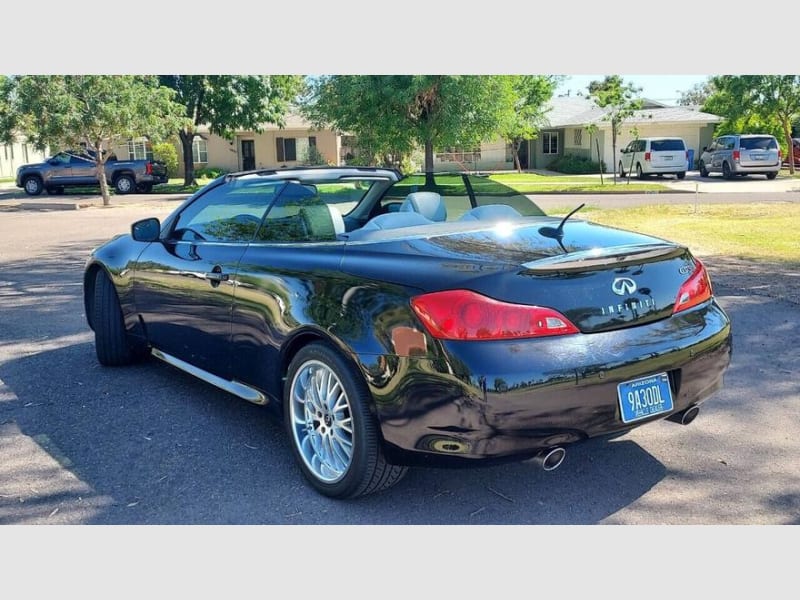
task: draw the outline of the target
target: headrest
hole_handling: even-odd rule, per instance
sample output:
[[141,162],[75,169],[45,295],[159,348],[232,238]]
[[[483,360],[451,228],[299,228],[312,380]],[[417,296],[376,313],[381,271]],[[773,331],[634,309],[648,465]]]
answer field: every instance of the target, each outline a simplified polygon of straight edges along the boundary
[[401,205],[400,212],[415,212],[420,214],[433,221],[445,221],[447,216],[446,208],[439,194],[435,192],[425,191],[409,193]]

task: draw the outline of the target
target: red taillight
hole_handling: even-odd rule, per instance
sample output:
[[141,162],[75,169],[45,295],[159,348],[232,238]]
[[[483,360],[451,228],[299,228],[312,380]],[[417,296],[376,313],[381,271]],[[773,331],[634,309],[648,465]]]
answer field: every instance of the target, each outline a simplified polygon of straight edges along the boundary
[[738,150],[734,150],[732,154],[733,160],[737,162],[739,162],[740,158],[740,151]]
[[579,331],[569,320],[558,312],[549,308],[501,302],[468,290],[451,290],[426,294],[412,298],[411,305],[431,335],[437,338],[453,340],[492,340],[551,336],[578,333]]
[[147,162],[146,165],[146,174],[148,174],[148,175],[152,174],[152,164],[151,162]]
[[645,152],[644,159],[644,160],[649,162],[651,159],[651,153],[649,152]]
[[686,282],[681,287],[676,298],[673,311],[675,313],[688,309],[706,301],[712,297],[712,286],[707,272],[700,260],[694,259],[696,266],[695,270]]

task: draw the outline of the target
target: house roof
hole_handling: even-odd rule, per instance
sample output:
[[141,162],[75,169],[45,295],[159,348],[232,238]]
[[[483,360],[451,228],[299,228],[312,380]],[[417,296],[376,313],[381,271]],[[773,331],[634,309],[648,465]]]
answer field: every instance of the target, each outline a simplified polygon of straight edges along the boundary
[[[550,108],[545,117],[548,126],[553,128],[575,126],[583,126],[593,124],[602,124],[609,109],[600,108],[590,99],[586,97],[555,97],[550,102]],[[673,107],[645,99],[643,109],[635,112],[632,117],[625,119],[625,123],[678,122],[713,123],[721,122],[723,118],[713,114],[701,112],[695,107]]]

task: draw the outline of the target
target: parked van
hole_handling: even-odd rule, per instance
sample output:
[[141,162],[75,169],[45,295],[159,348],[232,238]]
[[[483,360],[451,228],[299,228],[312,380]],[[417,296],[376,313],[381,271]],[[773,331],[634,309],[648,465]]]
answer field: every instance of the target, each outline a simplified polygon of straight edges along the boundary
[[618,167],[620,177],[625,177],[627,173],[636,173],[637,177],[641,179],[653,175],[675,174],[678,179],[683,179],[686,173],[688,161],[688,151],[685,141],[678,137],[649,137],[631,141],[621,152],[621,156]]
[[713,140],[712,144],[703,150],[699,163],[699,169],[701,177],[707,177],[711,173],[721,173],[725,179],[752,174],[763,174],[769,179],[775,179],[781,168],[781,159],[779,147],[777,140],[774,136],[766,134],[737,134],[721,136]]

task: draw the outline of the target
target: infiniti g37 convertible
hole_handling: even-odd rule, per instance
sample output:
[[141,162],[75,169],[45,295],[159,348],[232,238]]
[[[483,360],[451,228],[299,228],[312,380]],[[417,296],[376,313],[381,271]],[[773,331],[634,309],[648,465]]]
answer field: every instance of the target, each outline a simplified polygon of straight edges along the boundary
[[696,417],[701,403],[721,387],[731,354],[730,320],[715,299],[705,267],[686,247],[666,240],[594,224],[575,214],[547,216],[531,199],[484,176],[461,174],[401,175],[391,169],[344,167],[309,168],[237,173],[220,177],[194,194],[162,222],[152,217],[132,224],[130,235],[121,235],[94,250],[85,267],[85,311],[95,337],[97,358],[104,365],[124,365],[151,355],[247,401],[273,408],[282,419],[301,473],[318,492],[331,497],[350,498],[390,488],[414,465],[458,466],[533,459],[549,471],[561,465],[568,445],[599,436],[613,437],[663,418],[687,424]]

